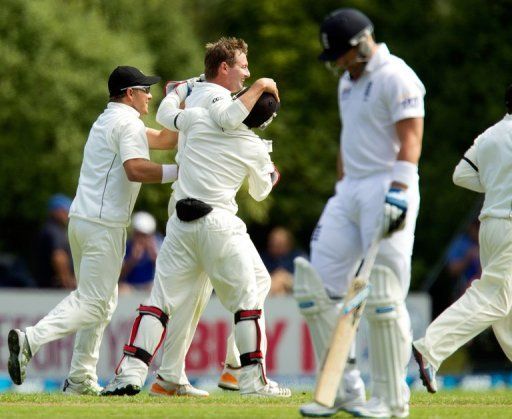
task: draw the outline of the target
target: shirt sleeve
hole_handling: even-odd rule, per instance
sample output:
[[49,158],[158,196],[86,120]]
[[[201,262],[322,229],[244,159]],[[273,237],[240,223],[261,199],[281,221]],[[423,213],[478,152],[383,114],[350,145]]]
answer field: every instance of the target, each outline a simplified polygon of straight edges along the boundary
[[176,131],[177,129],[175,126],[175,119],[179,113],[180,109],[179,108],[180,104],[178,94],[171,92],[163,99],[158,109],[156,117],[157,122],[161,125],[170,130]]
[[249,173],[248,177],[249,189],[249,194],[257,201],[262,201],[268,196],[272,189],[272,183],[270,174],[275,170],[269,154],[266,150],[262,142],[261,144],[255,144],[255,155],[249,165]]
[[479,174],[477,154],[479,140],[479,136],[475,141],[471,147],[465,152],[464,156],[460,161],[456,167],[453,174],[453,181],[456,185],[476,192],[485,193],[485,189],[481,183]]
[[211,99],[209,108],[210,115],[215,122],[223,129],[235,129],[239,127],[248,115],[249,112],[243,103],[238,99],[233,101],[229,94],[222,94],[220,93]]
[[139,118],[135,121],[130,121],[121,127],[119,134],[119,145],[120,157],[122,162],[132,159],[140,158],[149,160],[150,159],[148,142],[146,134],[146,129],[144,124]]
[[419,118],[424,117],[425,113],[424,108],[424,101],[425,89],[422,83],[410,69],[404,73],[396,71],[392,74],[386,82],[386,86],[388,91],[388,103],[391,115],[391,119],[395,123],[401,120],[411,118]]

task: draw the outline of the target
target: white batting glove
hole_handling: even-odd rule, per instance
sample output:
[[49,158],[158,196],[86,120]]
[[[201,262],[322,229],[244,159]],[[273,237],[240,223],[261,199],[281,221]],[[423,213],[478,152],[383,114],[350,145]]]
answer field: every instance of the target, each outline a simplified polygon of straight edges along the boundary
[[203,73],[200,76],[191,78],[186,80],[178,81],[168,81],[165,86],[165,96],[174,91],[178,96],[181,103],[185,100],[191,92],[196,83],[205,81],[205,77]]
[[391,187],[385,197],[383,221],[382,229],[383,237],[388,237],[395,232],[401,230],[405,227],[405,221],[408,205],[407,198],[405,190],[395,187]]

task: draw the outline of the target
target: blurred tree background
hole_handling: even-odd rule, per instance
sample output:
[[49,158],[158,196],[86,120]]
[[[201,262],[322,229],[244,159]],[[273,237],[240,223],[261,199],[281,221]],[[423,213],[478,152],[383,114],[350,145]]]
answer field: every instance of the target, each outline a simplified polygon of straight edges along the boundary
[[[0,252],[30,257],[30,245],[45,215],[47,198],[55,192],[64,192],[73,197],[77,183],[83,147],[91,124],[106,105],[108,98],[106,84],[109,73],[118,65],[136,65],[148,74],[158,74],[164,79],[181,79],[202,73],[203,45],[224,35],[242,37],[248,42],[251,80],[264,76],[272,77],[278,82],[282,103],[280,115],[263,136],[275,140],[273,158],[282,173],[282,180],[268,201],[256,204],[241,191],[241,214],[255,236],[277,224],[288,226],[295,233],[300,244],[307,249],[310,234],[326,201],[333,192],[339,125],[336,97],[337,81],[316,58],[320,51],[317,28],[326,13],[341,6],[355,6],[367,13],[374,22],[377,41],[385,42],[393,53],[403,58],[418,74],[427,88],[424,148],[420,167],[422,203],[418,224],[413,269],[413,288],[418,288],[479,197],[475,194],[454,187],[451,180],[452,169],[476,135],[503,116],[503,91],[512,80],[508,70],[512,65],[512,44],[508,41],[511,35],[512,1],[508,0],[374,0],[313,2],[305,0],[147,0],[141,3],[130,0],[3,0],[0,10],[0,172]],[[165,222],[169,185],[145,185],[136,207],[154,213],[163,229]],[[153,91],[153,112],[145,118],[146,125],[156,127],[154,113],[163,94],[156,87]],[[159,152],[153,155],[159,161],[172,159],[172,154]]]

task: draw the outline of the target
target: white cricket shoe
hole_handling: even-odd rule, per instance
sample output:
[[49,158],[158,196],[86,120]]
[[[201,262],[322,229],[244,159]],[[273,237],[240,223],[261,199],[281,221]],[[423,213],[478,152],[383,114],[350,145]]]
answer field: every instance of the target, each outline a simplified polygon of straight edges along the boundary
[[403,418],[409,416],[409,403],[405,404],[403,407],[391,409],[382,399],[376,397],[372,397],[364,406],[357,408],[350,412],[353,416],[357,417],[372,418],[385,418],[396,417]]
[[352,391],[347,391],[344,398],[336,398],[333,407],[329,408],[316,402],[309,403],[301,406],[300,411],[301,415],[307,417],[328,417],[334,415],[340,411],[344,411],[350,413],[352,413],[366,404],[364,386]]
[[62,391],[63,391],[64,395],[99,395],[103,389],[96,381],[89,377],[86,377],[83,381],[77,382],[70,378],[67,378],[64,383]]
[[[239,391],[239,382],[241,367],[234,367],[229,364],[225,364],[218,383],[218,387],[225,390],[235,391]],[[277,382],[267,377],[267,384],[273,387],[279,387]]]
[[291,391],[288,387],[271,386],[270,384],[266,384],[265,386],[259,389],[250,392],[240,393],[245,396],[268,397],[282,397],[284,398],[291,397]]
[[150,388],[149,394],[155,396],[163,396],[174,397],[179,396],[202,397],[209,397],[209,392],[196,388],[190,384],[178,384],[168,381],[164,380],[158,375],[155,381]]
[[241,367],[234,367],[226,363],[224,367],[219,380],[218,385],[221,389],[233,391],[239,391],[239,382]]
[[9,331],[8,338],[9,357],[8,362],[8,372],[13,382],[18,385],[22,384],[26,377],[26,367],[32,356],[28,341],[25,333],[18,329],[13,329]]
[[424,386],[426,387],[429,393],[436,393],[438,389],[436,378],[436,370],[423,356],[413,345],[412,348],[412,352],[417,363],[419,367],[420,377]]
[[116,375],[114,379],[105,387],[101,393],[102,396],[125,396],[123,395],[132,396],[138,394],[141,390],[143,384],[142,380],[138,377],[134,376],[128,376]]

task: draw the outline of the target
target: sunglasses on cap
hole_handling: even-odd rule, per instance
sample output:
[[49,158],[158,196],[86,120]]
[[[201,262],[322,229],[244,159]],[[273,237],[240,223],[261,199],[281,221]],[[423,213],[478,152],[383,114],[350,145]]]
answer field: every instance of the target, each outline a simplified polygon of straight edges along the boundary
[[145,92],[147,95],[148,93],[149,95],[151,86],[132,86],[128,87],[120,89],[122,91],[127,91],[125,90],[132,88],[130,89],[139,90]]

